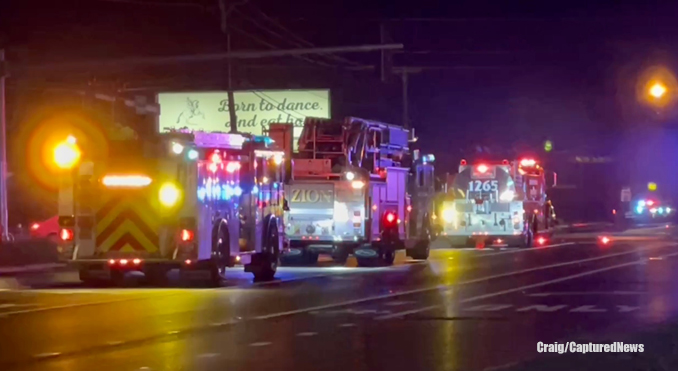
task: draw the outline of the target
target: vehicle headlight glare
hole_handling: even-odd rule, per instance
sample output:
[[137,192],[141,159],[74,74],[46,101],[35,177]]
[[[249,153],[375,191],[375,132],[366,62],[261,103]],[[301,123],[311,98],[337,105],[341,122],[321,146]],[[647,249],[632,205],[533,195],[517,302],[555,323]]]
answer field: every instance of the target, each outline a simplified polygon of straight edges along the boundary
[[159,194],[159,199],[162,205],[169,207],[175,206],[179,200],[181,195],[181,190],[177,186],[172,183],[165,183],[160,187]]

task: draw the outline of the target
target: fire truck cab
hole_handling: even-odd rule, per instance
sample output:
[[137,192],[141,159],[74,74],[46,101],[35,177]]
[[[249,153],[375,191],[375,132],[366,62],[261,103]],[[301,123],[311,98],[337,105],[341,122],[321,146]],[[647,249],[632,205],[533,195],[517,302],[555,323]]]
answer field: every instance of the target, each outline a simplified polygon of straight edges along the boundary
[[143,272],[149,281],[164,282],[170,269],[180,269],[182,277],[189,279],[205,277],[217,285],[224,277],[226,267],[241,264],[258,279],[272,279],[276,272],[283,239],[282,220],[284,172],[282,166],[283,152],[274,150],[270,139],[242,134],[175,131],[159,134],[151,140],[111,143],[108,155],[104,158],[88,158],[70,174],[65,175],[60,189],[59,222],[68,260],[79,268],[81,280],[88,282],[107,280],[121,283],[125,273],[132,271]]
[[[314,264],[320,254],[328,254],[338,263],[343,264],[351,253],[355,256],[359,265],[392,264],[398,249],[409,248],[408,254],[419,259],[427,259],[430,240],[430,207],[425,206],[429,187],[433,187],[433,170],[432,157],[425,157],[430,161],[413,162],[408,144],[409,131],[398,126],[350,117],[342,121],[309,118],[305,122],[299,141],[299,152],[293,155],[292,175],[286,192],[289,208],[285,222],[288,245],[283,257],[289,262]],[[291,125],[271,125],[271,137],[290,138]],[[412,172],[418,174],[421,183],[408,182]]]
[[[459,171],[445,196],[439,217],[443,236],[447,236],[453,246],[467,246],[479,243],[506,244],[510,246],[531,247],[537,235],[543,236],[552,227],[555,216],[553,208],[546,198],[546,186],[544,169],[533,159],[526,158],[513,161],[504,160],[500,162],[480,161],[470,164],[462,160],[459,167]],[[545,241],[544,237],[539,237],[539,244]]]

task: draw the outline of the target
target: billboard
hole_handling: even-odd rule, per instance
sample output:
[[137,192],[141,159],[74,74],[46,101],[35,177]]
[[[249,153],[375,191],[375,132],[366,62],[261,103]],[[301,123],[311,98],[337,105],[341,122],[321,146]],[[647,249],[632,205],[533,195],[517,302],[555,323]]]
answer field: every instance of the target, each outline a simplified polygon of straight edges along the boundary
[[[234,92],[234,101],[239,131],[260,136],[270,123],[293,123],[295,127],[294,132],[295,147],[305,117],[330,118],[330,95],[328,89],[322,90],[261,90],[239,91]],[[160,107],[159,128],[161,132],[171,129],[187,128],[196,130],[211,131],[230,131],[227,91],[213,91],[211,92],[171,92],[158,94],[158,103]]]

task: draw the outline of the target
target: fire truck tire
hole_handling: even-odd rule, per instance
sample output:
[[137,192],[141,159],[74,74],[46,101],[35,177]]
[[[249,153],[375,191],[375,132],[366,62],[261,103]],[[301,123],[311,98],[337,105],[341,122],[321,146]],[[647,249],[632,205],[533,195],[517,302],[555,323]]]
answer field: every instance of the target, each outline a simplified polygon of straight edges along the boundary
[[417,242],[414,248],[410,249],[407,255],[416,260],[427,260],[429,256],[430,252],[430,240],[421,240]]
[[527,233],[524,237],[522,241],[521,240],[522,243],[520,247],[527,248],[528,248],[532,247],[533,243],[533,234],[531,233]]
[[150,267],[145,273],[145,279],[147,283],[153,286],[166,286],[169,281],[167,275],[169,270],[159,267]]
[[214,253],[210,266],[210,283],[215,286],[219,286],[224,278],[227,264],[227,260],[230,255],[230,236],[228,230],[228,226],[225,221],[222,220],[215,225],[212,232],[212,250]]
[[307,250],[303,252],[302,258],[304,263],[310,265],[316,264],[318,262],[319,254],[309,250]]
[[112,270],[110,273],[111,280],[111,284],[115,286],[121,287],[124,286],[125,282],[125,274],[123,271],[117,270]]
[[393,264],[395,260],[396,251],[392,249],[385,249],[380,255],[383,264],[388,266],[393,265]]
[[276,221],[270,221],[268,225],[268,230],[266,240],[266,245],[261,254],[259,266],[253,270],[255,281],[269,281],[274,279],[280,260],[279,241],[279,233]]
[[370,258],[356,257],[357,265],[360,267],[373,267],[377,265],[378,259],[374,258]]
[[82,268],[80,269],[79,270],[79,279],[87,286],[99,286],[102,282],[92,277],[91,276],[86,268]]
[[347,246],[340,245],[335,247],[335,249],[332,254],[332,258],[334,262],[334,263],[343,265],[346,264],[348,258],[350,254],[352,249]]

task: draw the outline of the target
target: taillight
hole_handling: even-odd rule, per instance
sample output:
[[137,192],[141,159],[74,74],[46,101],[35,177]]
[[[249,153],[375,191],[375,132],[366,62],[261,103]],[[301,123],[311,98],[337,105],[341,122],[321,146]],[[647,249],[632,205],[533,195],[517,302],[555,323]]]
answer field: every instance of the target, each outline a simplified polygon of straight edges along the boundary
[[35,223],[31,225],[31,230],[36,230],[40,228],[40,225],[37,223]]
[[385,225],[389,226],[395,224],[397,220],[397,216],[392,212],[387,212],[384,217],[384,219]]
[[73,230],[69,229],[61,229],[60,232],[60,237],[62,241],[72,241],[74,237],[74,233]]
[[537,237],[537,244],[541,246],[545,245],[547,243],[547,239],[543,237],[539,237],[538,239]]
[[600,236],[598,239],[600,244],[604,245],[608,245],[612,242],[610,237],[606,236]]
[[194,237],[194,232],[191,230],[186,229],[182,229],[180,233],[180,237],[183,242],[188,242],[193,241]]

